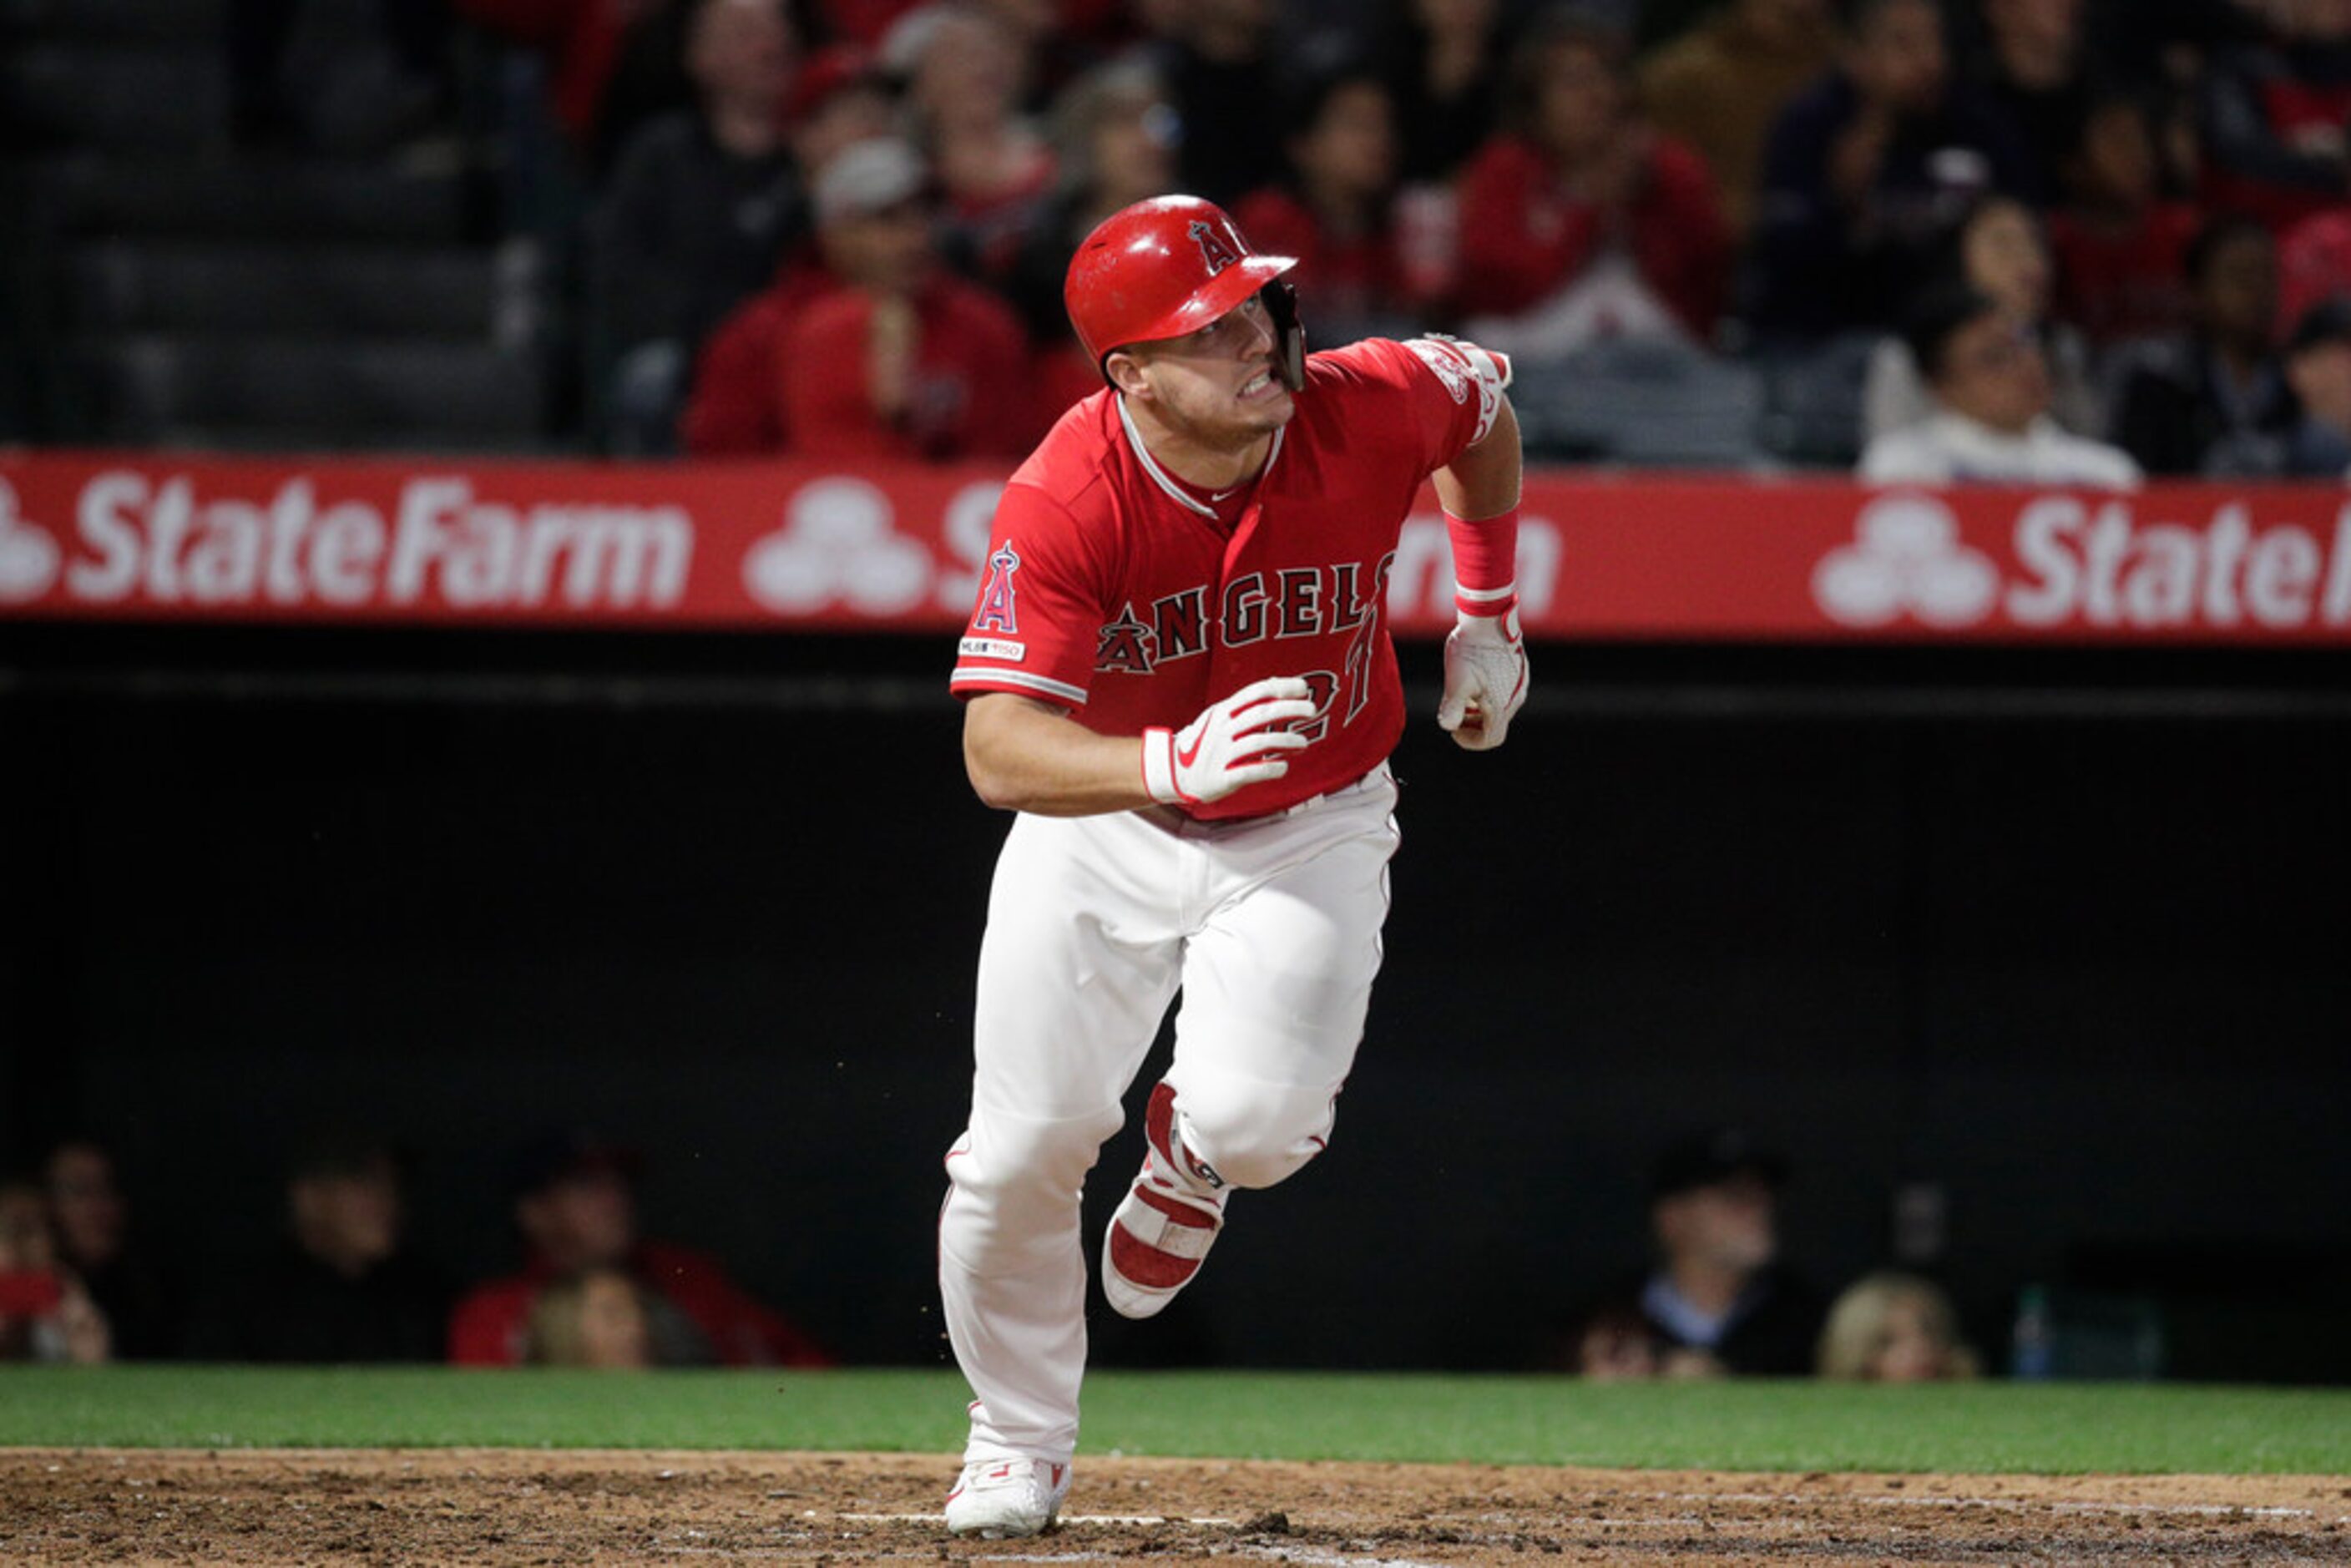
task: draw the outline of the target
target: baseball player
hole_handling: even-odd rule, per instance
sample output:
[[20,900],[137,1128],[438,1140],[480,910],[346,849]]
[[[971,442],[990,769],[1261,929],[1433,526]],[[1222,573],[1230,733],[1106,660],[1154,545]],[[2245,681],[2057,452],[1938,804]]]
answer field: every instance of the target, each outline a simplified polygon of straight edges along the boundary
[[1323,1148],[1359,1040],[1381,948],[1396,790],[1386,764],[1405,718],[1383,603],[1403,517],[1432,473],[1451,533],[1458,589],[1437,723],[1473,751],[1500,745],[1528,686],[1512,567],[1521,459],[1504,360],[1457,340],[1374,340],[1307,357],[1284,257],[1255,255],[1222,209],[1172,195],[1124,208],[1086,238],[1067,272],[1064,298],[1081,340],[1110,384],[1070,410],[1008,484],[997,510],[986,570],[951,682],[966,703],[966,767],[982,800],[1018,812],[998,862],[979,961],[971,1119],[951,1150],[938,1246],[946,1322],[974,1398],[963,1472],[946,1506],[951,1531],[993,1537],[1034,1535],[1053,1524],[1070,1483],[1086,1344],[1080,1189],[1180,986],[1173,1067],[1148,1100],[1146,1155],[1103,1241],[1102,1284],[1112,1307],[1131,1318],[1155,1314],[1198,1272],[1236,1190],[1277,1185]]

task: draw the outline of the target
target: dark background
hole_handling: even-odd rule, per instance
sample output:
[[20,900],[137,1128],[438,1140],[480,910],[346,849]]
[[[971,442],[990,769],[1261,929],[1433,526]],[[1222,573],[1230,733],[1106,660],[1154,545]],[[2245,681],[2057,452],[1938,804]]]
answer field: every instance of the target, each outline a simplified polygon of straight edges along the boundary
[[[2351,1087],[2344,903],[2351,856],[2341,743],[2351,688],[2337,654],[1538,647],[1537,700],[1499,754],[1462,755],[1433,727],[1435,649],[1417,645],[1387,962],[1331,1153],[1282,1190],[1241,1197],[1213,1270],[1147,1334],[1097,1313],[1103,1359],[1307,1366],[1527,1366],[1578,1301],[1641,1264],[1645,1172],[1660,1144],[1710,1121],[1744,1122],[1793,1161],[1784,1228],[1794,1261],[1829,1290],[1892,1256],[1895,1191],[1923,1183],[1945,1201],[1947,1246],[1925,1266],[1951,1287],[1996,1364],[2018,1287],[2039,1281],[2156,1301],[2174,1376],[2351,1381]],[[90,1129],[120,1151],[141,1235],[199,1276],[266,1239],[287,1143],[323,1121],[381,1127],[413,1152],[418,1245],[465,1279],[509,1265],[501,1169],[526,1134],[585,1123],[643,1148],[649,1228],[713,1249],[852,1362],[944,1362],[930,1276],[940,1156],[961,1125],[972,967],[1001,819],[968,793],[939,647],[912,641],[99,630],[17,625],[0,628],[0,1165],[19,1169],[60,1132]],[[1132,1129],[1105,1153],[1095,1223],[1140,1150]]]

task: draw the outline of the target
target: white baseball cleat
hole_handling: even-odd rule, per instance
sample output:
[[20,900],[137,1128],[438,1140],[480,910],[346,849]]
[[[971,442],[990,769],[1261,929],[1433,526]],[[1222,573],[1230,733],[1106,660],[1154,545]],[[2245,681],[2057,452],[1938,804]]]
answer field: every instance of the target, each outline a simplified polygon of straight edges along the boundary
[[1123,1316],[1140,1320],[1157,1314],[1194,1278],[1223,1224],[1221,1194],[1214,1201],[1165,1177],[1157,1150],[1149,1150],[1129,1193],[1114,1213],[1105,1232],[1101,1279],[1105,1300]]
[[1071,1467],[1069,1462],[1024,1458],[967,1461],[945,1506],[946,1521],[952,1533],[992,1540],[1038,1535],[1052,1527],[1070,1486]]

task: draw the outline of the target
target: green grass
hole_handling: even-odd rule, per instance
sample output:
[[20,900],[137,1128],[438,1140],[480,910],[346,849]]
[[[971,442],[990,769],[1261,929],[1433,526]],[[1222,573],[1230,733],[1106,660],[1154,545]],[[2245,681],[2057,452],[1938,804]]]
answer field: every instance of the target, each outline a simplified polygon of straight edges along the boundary
[[[1538,1378],[1233,1374],[1099,1374],[1087,1385],[1085,1450],[1134,1455],[1489,1462],[1771,1470],[2351,1473],[2351,1391],[2141,1385],[1974,1384],[1899,1388],[1794,1383],[1598,1385]],[[101,1369],[0,1368],[0,1446],[339,1447],[551,1447],[953,1451],[961,1442],[965,1392],[952,1373],[906,1371],[644,1374],[131,1366]]]

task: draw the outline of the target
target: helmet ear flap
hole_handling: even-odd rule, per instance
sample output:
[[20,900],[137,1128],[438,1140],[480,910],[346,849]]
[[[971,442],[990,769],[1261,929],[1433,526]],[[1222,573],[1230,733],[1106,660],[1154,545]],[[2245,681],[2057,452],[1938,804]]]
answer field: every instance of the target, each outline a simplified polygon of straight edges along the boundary
[[1267,284],[1259,295],[1277,334],[1277,361],[1279,377],[1292,393],[1302,390],[1304,383],[1304,336],[1294,287],[1286,281],[1279,280]]

